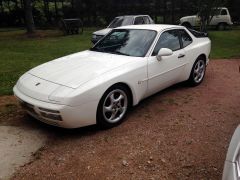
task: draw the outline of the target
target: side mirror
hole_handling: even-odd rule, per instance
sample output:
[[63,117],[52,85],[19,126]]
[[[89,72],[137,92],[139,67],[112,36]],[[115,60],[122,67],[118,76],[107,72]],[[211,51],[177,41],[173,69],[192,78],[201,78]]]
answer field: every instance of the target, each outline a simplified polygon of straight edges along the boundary
[[160,62],[162,56],[170,56],[174,53],[173,52],[171,49],[165,48],[161,48],[158,53],[157,58]]

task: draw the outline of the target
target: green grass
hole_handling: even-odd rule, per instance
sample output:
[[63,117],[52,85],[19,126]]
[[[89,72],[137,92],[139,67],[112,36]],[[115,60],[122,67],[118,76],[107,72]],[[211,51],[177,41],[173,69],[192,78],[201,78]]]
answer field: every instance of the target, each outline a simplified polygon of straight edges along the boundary
[[23,30],[0,32],[0,95],[12,94],[12,88],[21,74],[34,67],[38,65],[53,59],[66,55],[87,49],[92,46],[90,41],[92,30],[88,29],[82,35],[62,36],[61,32],[51,30],[45,31],[40,32],[41,36],[47,35],[47,37],[35,38],[29,38],[25,36]]
[[240,30],[231,30],[229,31],[210,31],[209,35],[212,42],[212,46],[211,57],[213,59],[217,59],[228,58],[226,59],[235,58],[240,58]]
[[[96,29],[86,29],[82,35],[62,36],[61,32],[53,30],[39,31],[40,37],[34,38],[29,38],[24,35],[25,31],[20,29],[14,29],[0,29],[0,95],[12,94],[12,88],[20,76],[21,75],[28,70],[38,65],[48,61],[62,56],[81,51],[87,49],[91,47],[91,43],[90,41],[92,32]],[[210,32],[210,37],[212,41],[212,51],[211,58],[227,58],[240,57],[240,30],[234,30],[230,31],[226,31],[220,32],[214,31]]]

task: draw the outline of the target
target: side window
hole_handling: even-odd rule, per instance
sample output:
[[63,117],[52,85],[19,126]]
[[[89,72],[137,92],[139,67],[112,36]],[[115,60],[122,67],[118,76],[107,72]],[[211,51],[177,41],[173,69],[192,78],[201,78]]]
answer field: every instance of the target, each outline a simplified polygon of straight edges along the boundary
[[168,30],[170,31],[163,32],[160,37],[158,41],[152,54],[152,56],[156,56],[161,48],[168,48],[172,50],[173,51],[179,50],[181,48],[179,38],[178,31],[176,30]]
[[221,11],[221,15],[227,15],[227,13],[226,9],[224,9]]
[[134,25],[144,24],[143,18],[141,17],[136,17],[135,20],[134,24],[136,24]]
[[144,23],[145,24],[150,24],[150,21],[148,17],[146,16],[143,17]]
[[192,39],[188,33],[184,30],[179,30],[180,34],[180,37],[182,42],[183,48],[184,48],[190,44],[192,43]]

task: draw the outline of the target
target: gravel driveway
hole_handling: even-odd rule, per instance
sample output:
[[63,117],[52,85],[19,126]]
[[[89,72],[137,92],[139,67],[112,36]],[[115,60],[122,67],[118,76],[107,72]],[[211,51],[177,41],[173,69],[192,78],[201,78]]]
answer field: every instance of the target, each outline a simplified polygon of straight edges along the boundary
[[[204,82],[200,86],[193,88],[188,87],[182,83],[159,93],[141,102],[138,106],[133,108],[124,123],[117,127],[112,129],[103,131],[98,129],[94,126],[75,130],[65,130],[44,125],[33,119],[27,117],[25,113],[20,110],[16,104],[13,111],[0,115],[0,123],[4,125],[21,127],[31,124],[31,126],[36,127],[48,135],[48,140],[45,146],[35,153],[35,159],[24,166],[19,168],[12,179],[48,179],[52,178],[63,179],[152,179],[220,179],[222,174],[224,160],[231,137],[235,129],[240,122],[240,60],[218,60],[210,62]],[[10,99],[13,105],[16,101],[11,97],[3,97],[7,101],[2,101],[1,106]]]

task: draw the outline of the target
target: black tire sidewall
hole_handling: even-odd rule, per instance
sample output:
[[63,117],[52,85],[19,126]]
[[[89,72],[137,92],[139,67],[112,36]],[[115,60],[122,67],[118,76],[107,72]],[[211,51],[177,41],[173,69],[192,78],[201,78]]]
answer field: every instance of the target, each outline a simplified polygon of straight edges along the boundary
[[[97,109],[97,113],[96,116],[97,120],[97,124],[100,128],[105,129],[111,128],[116,126],[122,123],[124,120],[129,109],[130,105],[130,94],[129,89],[124,86],[120,85],[116,84],[118,85],[114,85],[107,90],[106,91],[103,95],[99,102]],[[110,92],[118,89],[124,91],[127,96],[128,104],[127,103],[127,108],[126,112],[122,118],[118,121],[114,123],[110,123],[106,121],[103,115],[103,106],[105,99]]]

